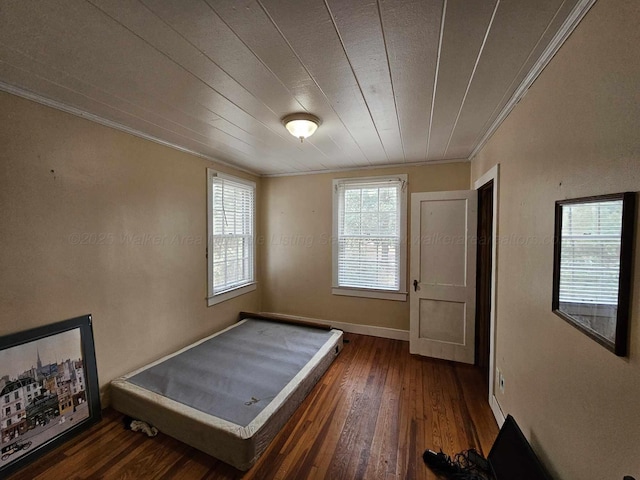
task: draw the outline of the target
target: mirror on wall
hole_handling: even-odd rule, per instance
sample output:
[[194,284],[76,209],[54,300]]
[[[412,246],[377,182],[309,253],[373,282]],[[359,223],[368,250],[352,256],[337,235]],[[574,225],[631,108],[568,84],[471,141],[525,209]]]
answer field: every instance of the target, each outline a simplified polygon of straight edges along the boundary
[[635,193],[614,194],[557,201],[555,213],[553,312],[619,356],[627,355],[629,311],[631,288],[633,237],[635,221]]

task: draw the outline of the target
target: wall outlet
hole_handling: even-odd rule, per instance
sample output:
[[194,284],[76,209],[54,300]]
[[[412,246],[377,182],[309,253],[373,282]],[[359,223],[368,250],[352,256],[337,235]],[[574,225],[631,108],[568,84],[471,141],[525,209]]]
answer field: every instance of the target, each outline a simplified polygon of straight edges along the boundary
[[505,380],[503,372],[502,372],[498,370],[498,376],[499,388],[501,393],[504,393],[505,389]]

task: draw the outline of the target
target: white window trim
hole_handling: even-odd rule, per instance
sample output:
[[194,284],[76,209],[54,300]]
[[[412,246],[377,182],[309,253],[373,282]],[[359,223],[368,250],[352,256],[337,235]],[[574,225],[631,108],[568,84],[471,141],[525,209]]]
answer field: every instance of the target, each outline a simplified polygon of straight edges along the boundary
[[[256,290],[258,284],[255,280],[256,272],[256,193],[256,183],[248,180],[218,172],[213,169],[207,168],[207,230],[208,234],[207,261],[208,282],[207,289],[207,300],[208,306],[212,306],[250,292]],[[253,234],[254,239],[253,244],[253,272],[254,280],[230,290],[216,294],[213,293],[213,269],[210,259],[213,254],[213,226],[212,217],[213,213],[211,196],[214,177],[226,179],[252,187],[254,191]]]
[[[333,180],[333,202],[332,233],[333,237],[332,248],[332,295],[371,298],[398,301],[407,301],[407,205],[408,177],[406,173],[396,175],[365,177],[341,178]],[[369,182],[367,181],[393,181],[400,179],[403,183],[400,198],[400,268],[399,276],[400,284],[398,291],[373,289],[344,287],[338,285],[338,263],[339,249],[338,245],[339,203],[338,187],[343,184]]]
[[208,300],[208,306],[212,306],[245,294],[250,292],[256,290],[257,286],[257,282],[254,282],[238,287],[234,289],[223,292],[216,295],[210,295],[207,300]]
[[407,292],[369,289],[365,289],[345,287],[332,287],[332,295],[382,299],[385,300],[406,301],[407,296]]

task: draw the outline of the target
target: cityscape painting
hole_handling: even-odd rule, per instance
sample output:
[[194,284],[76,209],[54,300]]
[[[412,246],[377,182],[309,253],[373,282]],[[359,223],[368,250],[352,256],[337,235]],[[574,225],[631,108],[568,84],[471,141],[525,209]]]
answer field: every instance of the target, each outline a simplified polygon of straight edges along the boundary
[[91,319],[90,314],[69,320],[0,338],[0,476],[16,469],[88,427],[100,419],[100,409]]

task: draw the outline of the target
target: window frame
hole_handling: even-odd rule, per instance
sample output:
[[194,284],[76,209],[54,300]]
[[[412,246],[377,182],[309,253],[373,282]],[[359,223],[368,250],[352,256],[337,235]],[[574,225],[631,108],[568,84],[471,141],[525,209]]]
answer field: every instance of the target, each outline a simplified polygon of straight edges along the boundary
[[[407,301],[407,276],[408,272],[407,265],[407,222],[408,200],[408,178],[407,174],[363,177],[339,178],[333,179],[332,186],[333,190],[332,235],[332,295],[370,298],[397,301]],[[393,290],[340,286],[338,282],[339,266],[339,205],[340,193],[339,189],[341,185],[364,183],[383,183],[398,180],[402,183],[399,202],[400,211],[399,238],[400,247],[399,264],[399,289]]]
[[[208,234],[207,251],[207,271],[208,275],[207,296],[207,301],[209,307],[250,292],[255,291],[257,287],[256,274],[256,183],[252,181],[222,173],[214,169],[207,168],[207,230]],[[252,235],[252,279],[246,283],[237,286],[231,289],[214,294],[213,279],[213,250],[214,246],[213,225],[213,184],[214,178],[218,178],[246,185],[252,188],[253,192]]]

